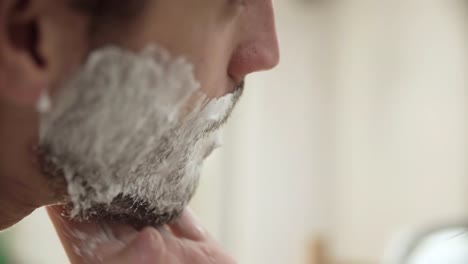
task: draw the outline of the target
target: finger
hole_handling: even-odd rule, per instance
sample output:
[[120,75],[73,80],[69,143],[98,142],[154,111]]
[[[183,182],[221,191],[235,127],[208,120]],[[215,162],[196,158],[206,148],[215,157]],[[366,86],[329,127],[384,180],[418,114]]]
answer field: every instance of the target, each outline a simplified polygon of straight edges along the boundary
[[236,264],[235,260],[213,240],[205,241],[196,241],[185,239],[177,240],[178,251],[173,252],[178,252],[182,259],[182,263],[203,264],[209,263],[230,264]]
[[103,260],[102,263],[105,264],[129,264],[134,263],[145,264],[168,263],[168,261],[163,239],[160,233],[156,229],[148,227],[142,230],[130,244],[122,250],[116,254]]
[[168,225],[173,234],[178,237],[187,239],[195,241],[206,241],[210,238],[198,219],[190,208],[186,208],[179,218],[172,224]]

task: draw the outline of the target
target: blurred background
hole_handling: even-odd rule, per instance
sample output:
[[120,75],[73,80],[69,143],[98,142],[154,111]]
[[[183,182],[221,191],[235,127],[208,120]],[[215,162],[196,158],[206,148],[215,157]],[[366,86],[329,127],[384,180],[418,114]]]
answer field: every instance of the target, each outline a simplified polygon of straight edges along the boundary
[[[225,146],[211,157],[206,165],[202,183],[192,206],[213,235],[243,264],[362,264],[395,263],[442,264],[468,263],[466,258],[460,262],[435,259],[453,249],[457,249],[457,256],[466,256],[468,231],[464,232],[468,216],[468,2],[458,0],[276,0],[277,23],[283,61],[275,70],[255,75],[248,79],[248,89],[225,132]],[[58,263],[67,263],[44,212],[39,210],[12,229],[0,234],[0,263]],[[425,261],[407,260],[421,240],[433,256],[425,255]],[[423,238],[432,231],[441,231],[445,236],[432,236],[431,241]],[[452,227],[447,235],[445,228]]]

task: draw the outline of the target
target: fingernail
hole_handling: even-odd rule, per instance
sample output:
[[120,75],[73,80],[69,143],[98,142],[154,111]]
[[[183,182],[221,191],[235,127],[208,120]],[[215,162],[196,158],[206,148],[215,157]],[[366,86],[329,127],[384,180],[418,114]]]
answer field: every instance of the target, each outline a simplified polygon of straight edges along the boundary
[[134,228],[126,226],[122,226],[124,227],[115,228],[113,231],[113,233],[116,239],[124,243],[124,244],[128,244],[134,240],[137,237],[138,233]]
[[112,255],[108,255],[106,263],[113,263],[117,262],[122,263],[161,263],[157,261],[159,261],[161,257],[161,251],[163,242],[161,237],[156,229],[146,228],[141,231],[138,234],[128,245]]
[[135,240],[138,234],[137,231],[130,227],[122,226],[109,226],[105,224],[100,227],[101,228],[100,232],[101,242],[97,246],[93,254],[99,258],[97,259],[102,259],[116,254],[124,249]]

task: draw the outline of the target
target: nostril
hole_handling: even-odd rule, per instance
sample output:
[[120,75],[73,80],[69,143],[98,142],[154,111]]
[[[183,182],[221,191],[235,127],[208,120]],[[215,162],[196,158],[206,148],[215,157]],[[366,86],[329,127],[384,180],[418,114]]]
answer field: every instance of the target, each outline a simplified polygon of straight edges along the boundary
[[279,62],[279,54],[278,50],[277,45],[248,45],[240,48],[233,56],[229,66],[229,74],[232,76],[234,80],[241,80],[248,74],[260,71],[268,70],[274,68]]

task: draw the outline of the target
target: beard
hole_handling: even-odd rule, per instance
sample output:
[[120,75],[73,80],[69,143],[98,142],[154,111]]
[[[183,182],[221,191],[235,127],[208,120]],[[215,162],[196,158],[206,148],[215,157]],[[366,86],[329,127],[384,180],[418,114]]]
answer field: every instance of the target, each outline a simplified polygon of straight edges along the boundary
[[172,59],[167,51],[156,46],[139,53],[135,53],[114,47],[103,48],[92,53],[83,66],[55,95],[50,107],[41,107],[40,122],[39,148],[41,168],[54,182],[66,179],[69,216],[79,220],[108,221],[132,225],[138,228],[146,226],[159,226],[174,220],[188,204],[196,190],[203,161],[219,144],[219,128],[226,122],[243,91],[243,83],[238,85],[235,92],[216,99],[209,99],[202,93],[193,73],[193,66],[182,58]]

